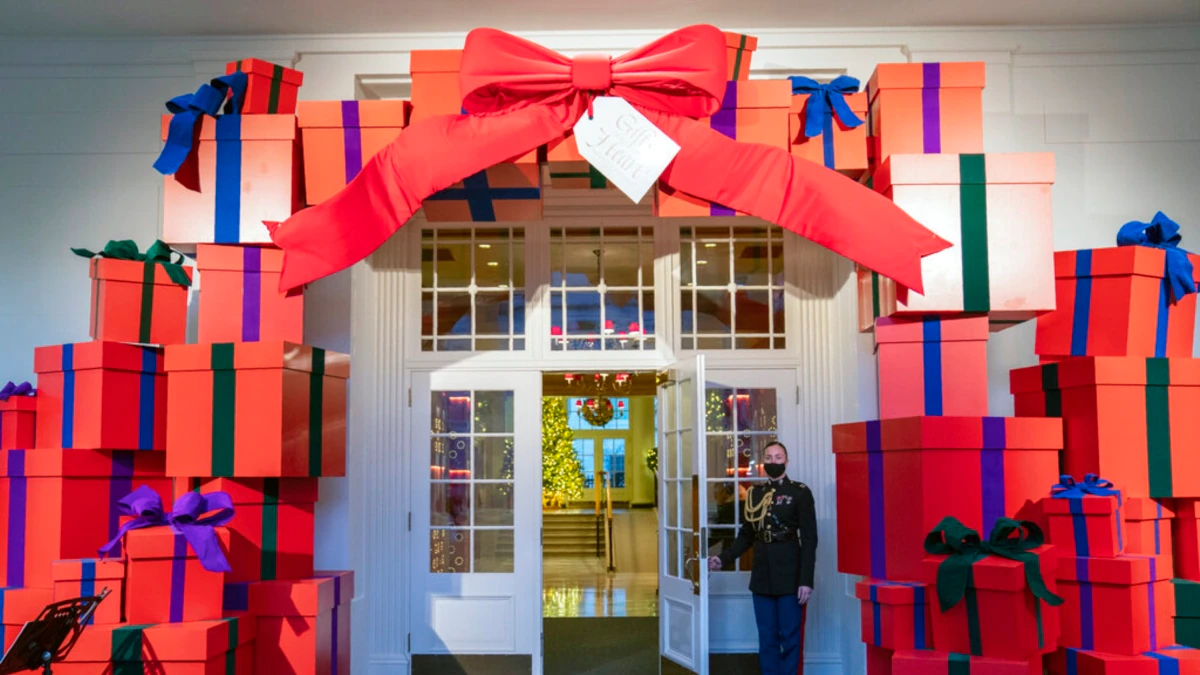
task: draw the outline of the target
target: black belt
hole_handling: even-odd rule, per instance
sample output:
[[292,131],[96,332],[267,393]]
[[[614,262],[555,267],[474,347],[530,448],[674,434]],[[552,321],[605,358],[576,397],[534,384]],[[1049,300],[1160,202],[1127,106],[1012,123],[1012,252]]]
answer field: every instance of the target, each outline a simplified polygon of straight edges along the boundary
[[760,530],[756,532],[756,540],[765,543],[783,542],[795,540],[798,534],[794,531],[787,531],[775,532],[768,530]]

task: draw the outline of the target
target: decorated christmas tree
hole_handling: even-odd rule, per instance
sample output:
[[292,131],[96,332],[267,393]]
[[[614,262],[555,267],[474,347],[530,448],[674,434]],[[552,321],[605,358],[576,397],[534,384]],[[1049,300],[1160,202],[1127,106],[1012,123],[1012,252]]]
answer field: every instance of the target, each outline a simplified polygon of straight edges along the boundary
[[542,418],[543,466],[543,501],[545,505],[560,507],[565,505],[571,501],[582,497],[583,478],[582,469],[574,450],[573,441],[573,433],[568,424],[567,408],[564,399],[560,397],[544,397]]

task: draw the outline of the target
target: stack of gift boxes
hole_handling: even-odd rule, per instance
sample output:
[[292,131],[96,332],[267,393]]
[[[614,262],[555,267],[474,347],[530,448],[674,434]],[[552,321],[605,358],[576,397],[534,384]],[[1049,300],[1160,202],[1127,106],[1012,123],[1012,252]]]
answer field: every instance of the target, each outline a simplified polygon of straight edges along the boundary
[[[1188,570],[1195,570],[1197,500],[1200,460],[1185,411],[1200,401],[1191,353],[1196,295],[1172,296],[1166,259],[1174,231],[1157,221],[1126,243],[1143,244],[1095,251],[1053,253],[1050,193],[1055,164],[1048,153],[982,153],[983,63],[881,64],[868,84],[867,170],[858,179],[895,202],[954,247],[922,260],[925,294],[914,294],[865,268],[858,269],[860,330],[874,333],[878,380],[879,421],[839,425],[833,431],[837,476],[839,571],[867,578],[857,585],[869,673],[908,675],[951,672],[1001,673],[1133,673],[1162,662],[1200,665],[1197,653],[1174,645],[1174,590],[1188,594]],[[1044,365],[1012,372],[1016,417],[988,417],[987,342],[990,333],[1037,318],[1037,349]],[[948,516],[973,531],[970,541],[943,544],[935,528]],[[964,594],[947,593],[948,571],[964,564],[971,571]],[[1183,626],[1200,613],[1199,607],[1175,618]],[[1101,479],[1087,473],[1120,479],[1120,493]],[[1022,527],[996,526],[1007,518],[1019,519]],[[1031,558],[1040,574],[1028,575]]]
[[[315,102],[296,105],[302,73],[254,59],[228,63],[227,74],[191,95],[173,99],[163,120],[165,149],[155,167],[166,174],[163,239],[141,253],[134,242],[110,242],[101,252],[74,250],[91,261],[90,342],[38,348],[33,356],[38,387],[11,384],[0,391],[0,613],[5,647],[49,602],[107,593],[72,652],[55,670],[73,673],[132,672],[290,673],[349,673],[352,572],[314,572],[314,512],[320,477],[345,476],[348,357],[303,344],[303,295],[277,292],[283,253],[270,246],[263,220],[284,220],[299,207],[331,196],[408,123],[409,102]],[[186,344],[189,287],[200,281],[198,344]],[[195,249],[197,276],[182,257],[166,244]]]

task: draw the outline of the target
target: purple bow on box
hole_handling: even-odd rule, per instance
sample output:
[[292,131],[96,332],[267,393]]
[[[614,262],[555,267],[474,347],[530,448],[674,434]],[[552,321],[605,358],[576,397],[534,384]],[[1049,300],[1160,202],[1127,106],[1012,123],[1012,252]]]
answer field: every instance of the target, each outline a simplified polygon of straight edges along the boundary
[[127,532],[136,529],[165,526],[170,527],[175,533],[183,535],[205,569],[211,572],[231,572],[231,568],[217,538],[214,528],[228,522],[235,515],[232,500],[228,493],[218,492],[203,494],[188,492],[176,499],[172,511],[166,514],[160,496],[152,489],[143,485],[118,502],[118,508],[122,515],[132,515],[134,519],[121,526],[116,536],[98,551],[102,557],[106,556],[117,544]]
[[8,401],[11,396],[34,396],[36,391],[29,382],[23,382],[19,384],[10,381],[2,388],[0,388],[0,402]]

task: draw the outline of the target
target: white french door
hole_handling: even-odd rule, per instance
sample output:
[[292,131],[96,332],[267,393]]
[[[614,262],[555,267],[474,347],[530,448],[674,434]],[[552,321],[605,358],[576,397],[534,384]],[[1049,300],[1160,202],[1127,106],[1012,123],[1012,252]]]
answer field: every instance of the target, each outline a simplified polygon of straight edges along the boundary
[[705,380],[704,355],[698,354],[675,364],[659,376],[658,396],[660,445],[659,581],[660,653],[662,658],[698,675],[708,675],[708,574],[703,543],[706,539],[708,506],[705,490],[700,488],[702,477],[707,475],[704,428]]
[[413,477],[411,551],[412,586],[410,614],[412,654],[471,654],[531,656],[534,674],[541,673],[541,443],[541,378],[538,372],[418,372],[413,375],[412,460]]

